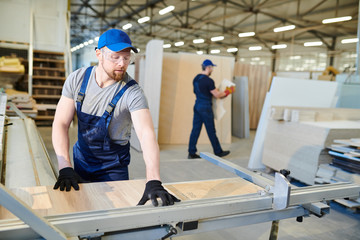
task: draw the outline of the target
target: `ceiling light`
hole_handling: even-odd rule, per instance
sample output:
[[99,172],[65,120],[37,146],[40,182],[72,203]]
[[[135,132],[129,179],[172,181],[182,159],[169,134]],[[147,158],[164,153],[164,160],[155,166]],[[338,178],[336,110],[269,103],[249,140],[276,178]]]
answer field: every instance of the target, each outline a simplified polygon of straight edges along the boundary
[[171,46],[171,44],[165,44],[164,43],[163,48],[170,48]]
[[260,50],[263,48],[260,46],[251,46],[253,47],[249,47],[250,52],[251,51],[255,51]]
[[92,39],[88,40],[88,44],[92,44],[94,41],[95,40]]
[[259,61],[260,59],[260,57],[255,57],[250,59],[253,61]]
[[99,41],[99,37],[95,37],[94,40],[98,42]]
[[275,49],[282,49],[287,48],[287,45],[285,44],[277,44],[279,45],[274,45],[270,48]]
[[150,20],[150,17],[149,16],[145,16],[145,17],[138,19],[138,23],[140,23],[141,24],[146,22]]
[[343,16],[345,17],[341,17],[333,18],[325,19],[321,22],[324,24],[333,23],[337,22],[348,21],[352,19],[352,17],[350,16]]
[[305,47],[312,46],[321,46],[323,43],[320,41],[316,41],[318,42],[305,42],[304,45]]
[[212,54],[216,54],[220,53],[220,50],[218,49],[214,49],[209,52]]
[[128,23],[126,24],[122,27],[125,31],[126,30],[132,27],[132,24],[130,23]]
[[86,46],[89,45],[88,42],[86,42],[82,43]]
[[345,39],[341,40],[341,43],[344,44],[350,43],[354,43],[358,42],[358,38],[352,38],[350,39]]
[[292,60],[302,59],[300,58],[302,57],[298,55],[296,56],[290,56],[289,58]]
[[180,42],[176,42],[174,45],[178,47],[179,46],[185,45],[184,44],[184,42],[182,41],[178,41]]
[[272,30],[275,32],[280,32],[290,30],[295,29],[295,25],[289,25],[287,26],[286,26],[275,28]]
[[176,8],[175,7],[171,5],[172,6],[169,6],[159,11],[159,14],[162,15],[163,15],[172,11]]
[[84,46],[84,44],[82,43],[78,46],[81,48],[85,47]]
[[241,37],[248,37],[256,35],[255,34],[255,32],[245,32],[243,33],[239,33],[238,36]]
[[194,44],[203,43],[204,43],[205,40],[203,39],[194,39],[193,42]]
[[202,55],[203,53],[203,51],[197,51],[195,52],[199,55]]
[[229,48],[228,47],[227,52],[231,53],[232,52],[237,52],[238,50],[238,48]]
[[224,36],[218,36],[217,37],[213,37],[212,36],[211,41],[219,41],[224,40]]

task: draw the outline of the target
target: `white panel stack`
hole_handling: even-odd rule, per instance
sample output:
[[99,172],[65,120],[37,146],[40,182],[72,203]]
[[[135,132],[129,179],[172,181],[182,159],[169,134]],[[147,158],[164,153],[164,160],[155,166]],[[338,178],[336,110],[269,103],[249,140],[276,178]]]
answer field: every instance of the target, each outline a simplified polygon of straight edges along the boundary
[[314,184],[319,165],[326,163],[331,163],[332,157],[327,152],[326,147],[331,145],[334,139],[353,137],[360,136],[360,121],[338,121],[316,122],[293,122],[269,120],[265,137],[263,156],[263,163],[267,166],[275,170],[287,169],[291,171],[290,176],[300,181],[310,185]]
[[253,146],[248,165],[248,168],[253,169],[260,169],[265,167],[262,163],[264,141],[265,137],[270,110],[271,106],[285,106],[308,107],[333,107],[336,103],[336,95],[338,84],[334,82],[288,78],[274,77],[272,83],[270,90],[267,94],[264,103]]

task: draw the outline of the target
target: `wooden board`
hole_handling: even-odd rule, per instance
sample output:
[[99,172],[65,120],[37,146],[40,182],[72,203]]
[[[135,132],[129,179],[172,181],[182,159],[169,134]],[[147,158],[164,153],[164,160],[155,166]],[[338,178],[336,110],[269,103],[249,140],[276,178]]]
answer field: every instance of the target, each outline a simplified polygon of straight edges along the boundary
[[[44,186],[20,188],[11,189],[15,195],[16,195],[36,212],[43,216],[53,215],[77,212],[118,208],[122,208],[136,206],[143,193],[145,185],[145,180],[140,180],[120,181],[80,184],[80,191],[62,192],[58,190],[53,190],[51,186]],[[258,192],[261,188],[237,176],[236,178],[191,182],[164,184],[167,189],[183,201],[199,199],[238,195]],[[16,217],[5,209],[0,206],[0,220]],[[147,204],[151,204],[149,200]]]

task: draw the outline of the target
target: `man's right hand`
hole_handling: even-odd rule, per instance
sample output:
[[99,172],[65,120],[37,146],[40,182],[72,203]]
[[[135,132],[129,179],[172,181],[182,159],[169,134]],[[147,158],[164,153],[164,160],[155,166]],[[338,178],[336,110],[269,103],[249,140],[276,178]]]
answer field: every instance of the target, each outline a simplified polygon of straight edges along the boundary
[[59,176],[57,181],[55,184],[53,189],[57,190],[60,186],[60,191],[64,191],[65,188],[67,190],[65,191],[70,191],[72,186],[76,191],[79,190],[79,186],[78,183],[84,182],[79,175],[75,172],[73,168],[69,167],[68,167],[61,169],[59,172]]
[[228,95],[233,93],[234,91],[235,93],[235,86],[230,86],[232,87],[226,87],[225,92],[226,96],[228,96]]

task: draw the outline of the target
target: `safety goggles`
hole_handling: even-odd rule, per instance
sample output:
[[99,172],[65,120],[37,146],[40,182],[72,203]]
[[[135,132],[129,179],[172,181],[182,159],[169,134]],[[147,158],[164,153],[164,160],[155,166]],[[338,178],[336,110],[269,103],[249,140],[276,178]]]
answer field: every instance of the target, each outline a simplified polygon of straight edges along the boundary
[[114,52],[109,50],[103,49],[101,49],[102,53],[103,54],[105,59],[114,63],[120,64],[122,62],[126,65],[130,64],[134,59],[134,54],[131,52]]

